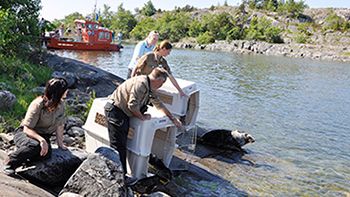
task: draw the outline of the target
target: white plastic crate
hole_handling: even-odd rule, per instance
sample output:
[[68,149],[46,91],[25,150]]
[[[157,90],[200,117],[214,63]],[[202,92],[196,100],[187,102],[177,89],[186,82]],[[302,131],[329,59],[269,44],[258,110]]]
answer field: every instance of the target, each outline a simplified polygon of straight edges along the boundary
[[[128,135],[127,148],[127,161],[128,173],[139,179],[147,176],[148,170],[148,161],[151,153],[155,155],[162,160],[165,165],[169,166],[175,149],[176,137],[179,131],[165,114],[153,107],[149,107],[146,113],[151,114],[152,119],[143,121],[137,118],[130,118],[130,127]],[[182,120],[187,128],[193,127],[196,121],[199,107],[199,91],[196,87],[195,83],[185,80],[177,79],[180,86],[189,97],[181,97],[176,89],[169,80],[158,90],[160,98],[171,113]],[[101,146],[109,146],[109,139],[107,125],[107,121],[105,117],[104,108],[105,104],[112,101],[106,98],[96,98],[93,103],[86,122],[83,127],[85,131],[86,150],[91,153]]]
[[196,86],[194,82],[181,79],[176,79],[180,87],[187,96],[180,96],[178,91],[168,78],[165,83],[157,90],[157,94],[161,100],[165,105],[170,112],[182,118],[185,126],[192,127],[194,126],[197,118],[199,107],[199,91]]
[[[128,151],[127,159],[128,173],[137,178],[142,178],[147,175],[148,165],[148,158],[152,151],[158,158],[162,159],[165,165],[169,165],[175,148],[175,134],[177,129],[167,116],[154,107],[149,107],[146,113],[151,114],[152,119],[143,121],[137,118],[131,118],[130,121],[130,130],[129,128],[127,147]],[[106,98],[96,98],[93,103],[86,122],[83,127],[85,131],[86,149],[88,152],[92,153],[101,146],[109,146],[109,140],[107,124],[104,112],[104,107],[107,102],[111,102]],[[157,139],[155,139],[159,132],[170,132],[173,134],[167,135],[169,139],[161,138],[165,142],[161,142]]]
[[94,99],[92,106],[89,112],[88,117],[83,127],[85,131],[85,141],[86,151],[92,153],[94,153],[96,149],[100,147],[101,146],[108,146],[109,148],[109,136],[107,126],[107,121],[105,117],[104,108],[104,107],[107,102],[112,102],[106,97],[104,98],[98,98]]

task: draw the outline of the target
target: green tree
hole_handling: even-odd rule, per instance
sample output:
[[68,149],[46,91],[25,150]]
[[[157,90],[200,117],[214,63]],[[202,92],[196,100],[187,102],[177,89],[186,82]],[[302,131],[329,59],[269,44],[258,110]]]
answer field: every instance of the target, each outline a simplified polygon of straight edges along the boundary
[[[63,23],[66,29],[68,28],[73,29],[75,28],[75,23],[73,22],[77,19],[84,19],[85,17],[81,14],[79,12],[75,12],[66,16],[65,17],[63,20],[59,20],[56,22],[60,22]],[[58,28],[60,25],[61,24],[57,24]]]
[[241,39],[242,37],[242,33],[243,33],[239,27],[233,27],[232,29],[227,32],[226,40],[230,41],[235,40]]
[[196,41],[200,44],[205,44],[214,43],[215,41],[215,39],[211,33],[212,32],[208,32],[208,31],[200,35],[196,38]]
[[40,7],[40,0],[4,0],[0,2],[0,53],[9,56],[13,56],[24,53],[28,52],[30,47],[28,47],[29,45],[34,46],[39,44],[39,36],[38,19]]
[[187,37],[188,35],[188,31],[190,26],[191,20],[188,13],[184,12],[164,12],[162,16],[157,20],[156,25],[156,29],[158,29],[160,34],[160,38],[161,40],[166,39],[168,39],[173,42],[178,41],[182,38]]
[[137,24],[130,33],[131,37],[137,40],[145,39],[149,32],[153,30],[157,30],[155,28],[156,21],[150,17],[145,17],[138,23]]
[[188,35],[192,37],[196,37],[203,33],[204,33],[204,31],[202,27],[201,22],[198,20],[196,19],[194,20],[190,23],[189,28]]
[[136,26],[137,22],[135,18],[129,10],[125,10],[123,7],[123,4],[120,4],[116,13],[113,17],[110,28],[114,31],[117,32],[122,32],[125,37],[128,38],[130,37],[130,33],[134,28]]
[[176,7],[176,5],[174,10],[177,12],[182,12],[180,11],[187,12],[191,12],[196,10],[198,9],[194,7],[189,5],[184,6],[183,8],[179,7]]
[[327,17],[326,18],[322,28],[324,31],[327,30],[340,31],[347,30],[347,24],[349,24],[349,23],[335,13],[334,10],[330,10]]
[[266,10],[271,11],[276,11],[278,7],[278,1],[276,0],[267,0],[264,2],[264,6]]
[[233,18],[229,13],[225,12],[218,14],[208,14],[203,16],[202,19],[202,26],[203,32],[205,31],[209,31],[214,38],[218,40],[225,40],[227,35],[227,32],[231,30],[234,26],[233,22]]
[[151,16],[155,14],[156,12],[156,10],[152,2],[151,1],[151,0],[148,1],[148,2],[144,4],[144,6],[140,11],[141,14],[147,16]]
[[302,13],[303,13],[304,9],[308,7],[303,0],[301,0],[297,2],[294,0],[286,0],[284,4],[281,0],[279,3],[277,11],[282,14],[287,15],[293,18],[299,17]]
[[112,25],[113,21],[113,17],[115,14],[114,12],[110,10],[111,8],[111,7],[105,4],[103,6],[103,10],[99,18],[99,22],[104,26],[106,27],[110,27]]
[[244,0],[243,3],[243,4],[246,3],[250,9],[254,9],[258,6],[255,5],[257,4],[255,0]]
[[249,40],[256,40],[265,41],[273,43],[280,43],[284,41],[280,38],[280,33],[283,31],[277,27],[272,26],[270,21],[264,17],[263,18],[259,18],[255,16],[251,19],[249,27],[246,30],[245,28],[246,34],[245,38]]

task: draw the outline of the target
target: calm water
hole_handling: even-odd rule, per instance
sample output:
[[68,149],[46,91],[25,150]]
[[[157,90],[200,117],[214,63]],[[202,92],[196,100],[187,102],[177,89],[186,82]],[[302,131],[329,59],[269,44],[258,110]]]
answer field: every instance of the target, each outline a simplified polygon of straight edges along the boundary
[[[257,164],[253,166],[234,164],[228,169],[224,169],[224,173],[234,186],[250,195],[267,196],[350,196],[350,190],[350,63],[312,61],[308,60],[277,57],[247,56],[225,53],[185,50],[173,50],[171,54],[167,59],[175,76],[196,82],[201,91],[198,125],[208,128],[217,129],[221,128],[246,130],[256,138],[256,143],[246,146],[250,153],[247,158]],[[126,46],[121,53],[107,52],[79,52],[57,51],[59,55],[81,60],[123,77],[127,75],[127,66],[132,54],[133,46]]]

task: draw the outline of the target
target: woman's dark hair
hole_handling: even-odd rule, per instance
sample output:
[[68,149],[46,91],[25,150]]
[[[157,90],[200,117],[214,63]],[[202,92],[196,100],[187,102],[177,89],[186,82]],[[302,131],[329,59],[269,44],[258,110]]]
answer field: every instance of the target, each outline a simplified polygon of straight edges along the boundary
[[158,45],[154,48],[154,51],[159,51],[159,50],[164,48],[167,49],[172,49],[172,46],[170,42],[171,41],[165,40],[163,41]]
[[63,95],[68,88],[68,84],[66,80],[62,78],[51,78],[46,84],[46,85],[43,97],[44,102],[44,106],[46,107],[48,111],[54,111],[57,107],[61,100]]

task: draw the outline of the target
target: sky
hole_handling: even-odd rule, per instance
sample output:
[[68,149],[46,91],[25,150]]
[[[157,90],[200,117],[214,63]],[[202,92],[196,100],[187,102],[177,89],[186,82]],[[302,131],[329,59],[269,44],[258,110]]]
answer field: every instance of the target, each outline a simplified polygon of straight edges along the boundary
[[[105,4],[111,7],[110,11],[117,11],[117,7],[122,3],[124,8],[133,12],[135,8],[142,8],[148,0],[58,0],[41,0],[42,9],[40,13],[40,17],[43,17],[47,20],[51,21],[55,19],[63,19],[67,15],[76,12],[86,15],[93,12],[94,8],[95,2],[97,2],[96,7],[102,10],[104,4]],[[183,7],[188,4],[197,8],[208,8],[212,5],[224,4],[225,0],[171,0],[173,1],[165,0],[151,0],[156,9],[169,10],[173,10],[175,6],[179,7]],[[313,8],[324,8],[328,7],[343,8],[350,8],[350,0],[305,0],[306,4]],[[228,5],[235,6],[240,4],[241,0],[227,0]]]

